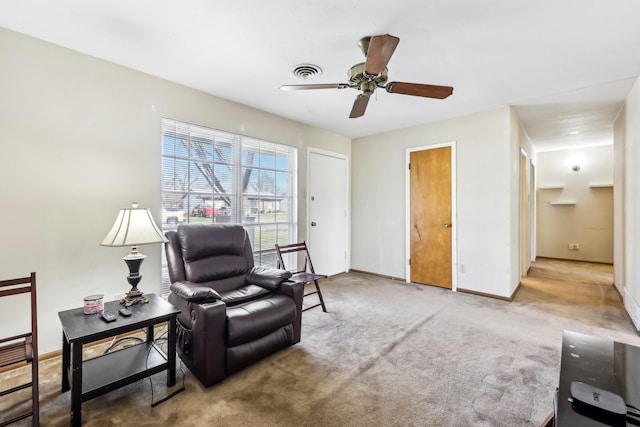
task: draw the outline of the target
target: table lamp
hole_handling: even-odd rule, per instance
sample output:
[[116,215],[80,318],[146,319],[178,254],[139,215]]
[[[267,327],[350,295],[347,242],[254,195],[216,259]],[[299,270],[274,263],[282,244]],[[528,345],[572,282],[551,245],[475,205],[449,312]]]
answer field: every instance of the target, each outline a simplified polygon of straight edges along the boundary
[[146,256],[138,251],[137,246],[141,245],[166,242],[167,240],[159,229],[154,220],[149,209],[145,208],[138,208],[138,203],[134,202],[131,208],[126,208],[120,210],[113,226],[100,245],[117,247],[122,246],[132,246],[131,253],[122,258],[129,268],[129,275],[126,280],[132,287],[121,302],[128,306],[146,301],[142,293],[137,287],[142,277],[140,274],[140,267]]

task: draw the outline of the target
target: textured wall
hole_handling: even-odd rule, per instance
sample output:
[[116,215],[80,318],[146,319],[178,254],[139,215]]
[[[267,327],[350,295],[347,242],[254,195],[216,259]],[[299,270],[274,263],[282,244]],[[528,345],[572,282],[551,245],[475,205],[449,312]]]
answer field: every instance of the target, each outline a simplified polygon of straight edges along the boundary
[[[537,228],[537,256],[597,262],[613,263],[613,145],[546,152],[538,153]],[[578,244],[578,250],[569,249],[569,244]],[[580,170],[575,171],[571,168],[580,165]],[[572,202],[575,204],[554,204],[554,203]]]

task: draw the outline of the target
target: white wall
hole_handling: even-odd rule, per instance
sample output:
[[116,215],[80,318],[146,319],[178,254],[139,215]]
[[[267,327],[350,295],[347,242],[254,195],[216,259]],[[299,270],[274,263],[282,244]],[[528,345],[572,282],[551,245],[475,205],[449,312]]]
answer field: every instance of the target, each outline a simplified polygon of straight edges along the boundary
[[[100,247],[99,243],[112,225],[118,210],[137,200],[142,207],[150,207],[157,220],[161,215],[161,118],[166,117],[298,147],[299,223],[299,236],[306,236],[306,146],[312,146],[350,156],[350,139],[287,120],[19,34],[0,28],[0,55],[3,59],[0,71],[0,135],[3,151],[0,161],[0,193],[3,199],[0,214],[0,253],[2,278],[20,277],[34,271],[38,273],[40,352],[45,353],[61,347],[61,332],[57,312],[82,305],[84,296],[100,292],[108,299],[127,290],[127,268],[121,259],[129,249]],[[160,245],[141,247],[148,257],[142,267],[141,289],[146,292],[160,292]],[[10,326],[4,321],[0,327],[0,336],[8,335]]]
[[613,229],[614,241],[613,253],[614,261],[614,284],[622,296],[623,295],[624,285],[625,254],[624,211],[624,194],[625,190],[624,177],[625,162],[624,151],[625,138],[626,116],[626,107],[623,106],[615,120],[614,125],[614,187],[613,191],[614,205],[614,231]]
[[625,236],[624,247],[624,275],[623,282],[625,287],[624,298],[625,306],[629,312],[636,326],[640,331],[640,261],[640,212],[640,172],[637,167],[640,163],[640,78],[634,85],[627,98],[624,113],[624,134],[622,138],[624,142],[622,150],[624,159],[623,175],[624,187],[624,220],[623,231]]
[[[537,232],[538,256],[594,262],[613,263],[613,180],[614,154],[613,145],[600,146],[544,152],[538,153],[538,162],[537,169],[538,177]],[[550,205],[558,201],[574,201],[576,205]],[[568,250],[569,243],[579,244],[579,250]],[[590,186],[594,184],[608,184],[608,187],[596,188]],[[552,189],[544,187],[562,185],[562,189]],[[580,165],[580,171],[571,170],[574,165]]]
[[[521,272],[527,271],[531,263],[531,250],[533,237],[534,223],[530,213],[530,204],[533,198],[530,193],[531,163],[536,161],[536,152],[529,139],[514,109],[510,108],[510,161],[511,193],[510,226],[510,251],[511,279],[510,296],[515,291],[520,282]],[[526,157],[525,184],[526,212],[523,212],[521,189],[521,156],[523,152]],[[527,236],[525,241],[523,241],[523,235]]]
[[535,191],[532,189],[535,184],[535,172],[533,168],[537,163],[537,153],[524,129],[519,121],[518,131],[519,137],[519,144],[527,156],[527,169],[526,173],[527,185],[527,194],[529,214],[528,216],[529,222],[529,228],[528,232],[529,236],[528,249],[529,261],[526,267],[530,267],[531,261],[535,260],[535,254],[533,248],[535,248],[535,226],[536,222],[535,213]]
[[514,206],[512,202],[514,181],[513,175],[518,169],[513,157],[518,148],[512,146],[518,142],[512,135],[512,118],[510,109],[507,107],[464,117],[357,139],[352,142],[352,268],[400,278],[405,276],[405,183],[405,149],[452,141],[457,143],[457,218],[453,219],[457,232],[458,288],[500,296],[509,297],[517,285],[518,263],[514,267],[511,251],[518,248],[514,243],[513,223],[511,217]]

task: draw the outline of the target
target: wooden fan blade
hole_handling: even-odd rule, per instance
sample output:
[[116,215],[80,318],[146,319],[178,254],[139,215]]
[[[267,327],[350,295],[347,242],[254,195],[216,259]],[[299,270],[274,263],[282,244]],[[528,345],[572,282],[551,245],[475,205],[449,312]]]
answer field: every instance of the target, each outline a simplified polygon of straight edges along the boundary
[[360,93],[356,99],[353,105],[349,118],[357,118],[363,116],[366,110],[369,100],[369,96],[364,95]]
[[288,91],[304,90],[321,89],[341,89],[350,87],[345,83],[337,83],[335,84],[314,84],[292,85],[284,85],[280,87],[281,90]]
[[386,91],[390,93],[396,93],[408,95],[432,98],[441,99],[447,98],[449,96],[453,93],[453,87],[421,84],[414,83],[394,82],[390,82],[385,87]]
[[366,74],[376,76],[384,71],[400,40],[399,38],[388,34],[371,37],[368,50],[364,69]]

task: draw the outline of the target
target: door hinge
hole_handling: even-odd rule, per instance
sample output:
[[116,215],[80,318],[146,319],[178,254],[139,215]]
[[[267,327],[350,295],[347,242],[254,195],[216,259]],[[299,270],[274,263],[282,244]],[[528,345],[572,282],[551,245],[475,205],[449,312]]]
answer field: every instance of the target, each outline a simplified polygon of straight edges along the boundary
[[411,265],[411,258],[409,258],[408,263],[408,265]]
[[409,162],[408,164],[408,168],[410,171],[411,167],[411,165]]

